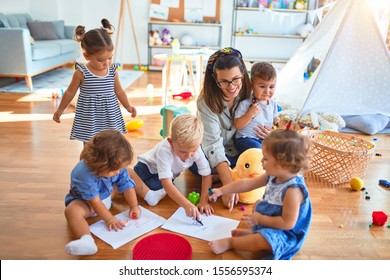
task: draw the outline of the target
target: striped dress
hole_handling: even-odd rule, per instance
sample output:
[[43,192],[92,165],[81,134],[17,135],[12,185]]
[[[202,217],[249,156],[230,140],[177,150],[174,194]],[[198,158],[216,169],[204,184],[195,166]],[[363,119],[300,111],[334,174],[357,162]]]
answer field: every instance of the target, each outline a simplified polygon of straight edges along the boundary
[[91,73],[86,66],[76,63],[76,68],[82,72],[84,77],[84,81],[80,86],[80,91],[77,103],[75,117],[72,128],[70,138],[82,141],[87,142],[100,131],[107,129],[115,129],[125,133],[127,132],[125,126],[123,117],[119,105],[119,103],[114,91],[114,80],[116,72],[116,66],[110,66],[106,76],[97,76]]

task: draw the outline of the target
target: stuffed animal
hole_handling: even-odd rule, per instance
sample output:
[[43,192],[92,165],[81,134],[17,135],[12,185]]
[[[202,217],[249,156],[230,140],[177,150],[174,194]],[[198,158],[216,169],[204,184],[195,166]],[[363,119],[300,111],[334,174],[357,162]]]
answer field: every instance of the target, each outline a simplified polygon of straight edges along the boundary
[[149,33],[149,46],[158,45],[162,45],[162,41],[160,37],[159,31],[157,30],[151,30]]
[[162,31],[162,44],[165,45],[170,45],[173,40],[173,38],[171,32],[166,28],[165,27]]
[[[243,152],[239,157],[237,161],[236,166],[231,172],[233,179],[236,180],[244,178],[249,178],[260,175],[264,173],[261,162],[262,156],[262,150],[257,148],[252,148]],[[239,193],[239,202],[246,204],[251,204],[255,202],[263,197],[265,191],[265,187],[261,187],[251,191],[243,193]]]

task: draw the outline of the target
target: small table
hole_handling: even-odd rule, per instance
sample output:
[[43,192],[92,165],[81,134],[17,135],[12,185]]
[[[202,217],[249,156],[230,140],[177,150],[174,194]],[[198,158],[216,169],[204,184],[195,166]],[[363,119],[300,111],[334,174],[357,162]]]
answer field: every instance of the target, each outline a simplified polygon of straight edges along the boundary
[[[172,63],[181,63],[181,67],[186,66],[190,76],[193,87],[194,95],[195,97],[201,89],[203,78],[203,60],[208,58],[214,51],[208,50],[180,50],[179,55],[163,54],[157,54],[153,56],[155,59],[167,61],[166,62],[163,69],[163,76],[162,76],[164,88],[164,105],[168,104],[168,89],[170,84],[170,80]],[[196,61],[196,70],[198,78],[196,83],[194,76],[194,70],[192,65],[192,61]]]

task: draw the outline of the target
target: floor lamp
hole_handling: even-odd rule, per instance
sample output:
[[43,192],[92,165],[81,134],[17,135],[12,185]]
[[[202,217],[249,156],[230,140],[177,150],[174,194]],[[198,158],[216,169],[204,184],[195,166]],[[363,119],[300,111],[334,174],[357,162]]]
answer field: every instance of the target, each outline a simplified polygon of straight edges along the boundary
[[138,64],[139,68],[141,66],[138,46],[138,42],[136,37],[136,33],[134,27],[131,8],[130,3],[131,0],[121,0],[120,11],[119,17],[118,32],[116,40],[116,46],[114,56],[114,61],[116,64],[117,60],[117,51],[119,47],[119,41],[121,38],[121,53],[120,57],[122,58],[123,48],[124,25],[125,9],[125,5],[127,5],[130,21],[131,26],[132,28],[133,36],[135,44],[137,55],[138,60]]

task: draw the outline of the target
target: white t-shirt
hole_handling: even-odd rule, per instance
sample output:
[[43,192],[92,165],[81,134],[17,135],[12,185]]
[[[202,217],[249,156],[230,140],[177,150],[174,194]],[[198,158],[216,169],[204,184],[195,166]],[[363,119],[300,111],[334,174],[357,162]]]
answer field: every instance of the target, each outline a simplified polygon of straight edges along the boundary
[[138,160],[143,163],[146,164],[149,170],[153,174],[158,174],[160,180],[162,179],[171,178],[175,179],[183,171],[187,169],[192,166],[194,162],[197,164],[198,169],[198,173],[202,176],[206,176],[212,173],[208,162],[200,146],[194,155],[194,156],[188,159],[184,162],[178,157],[173,153],[172,147],[166,138],[159,143],[152,149],[137,157]]

